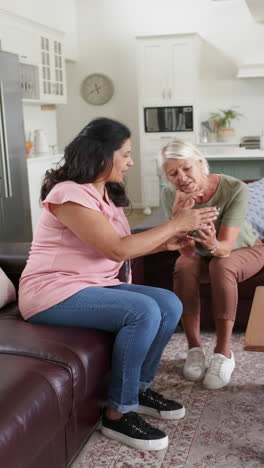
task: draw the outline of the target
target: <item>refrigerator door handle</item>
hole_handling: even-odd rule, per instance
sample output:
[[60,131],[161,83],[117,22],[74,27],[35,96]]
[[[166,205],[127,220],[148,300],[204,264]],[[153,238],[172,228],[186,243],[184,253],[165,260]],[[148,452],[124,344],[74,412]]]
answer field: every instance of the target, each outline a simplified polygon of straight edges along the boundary
[[3,83],[4,82],[0,81],[0,137],[1,153],[3,172],[3,178],[4,186],[5,198],[8,198],[12,197],[12,189],[10,169],[8,144],[6,126],[5,113],[4,94]]

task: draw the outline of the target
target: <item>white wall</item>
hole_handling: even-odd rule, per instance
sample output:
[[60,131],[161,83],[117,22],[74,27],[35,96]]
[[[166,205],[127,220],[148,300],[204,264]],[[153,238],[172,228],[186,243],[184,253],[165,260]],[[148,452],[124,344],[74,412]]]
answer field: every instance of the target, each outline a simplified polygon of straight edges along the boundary
[[[213,46],[211,53],[212,59],[222,55],[223,59],[216,68],[211,66],[211,72],[203,74],[201,120],[208,118],[210,112],[223,108],[239,105],[238,110],[247,116],[235,124],[238,136],[249,134],[259,134],[264,124],[264,79],[240,80],[235,78],[238,65],[247,62],[264,62],[264,25],[256,22],[249,11],[245,0],[233,0],[218,2],[207,0],[141,0],[76,0],[79,46],[79,62],[75,64],[68,64],[67,69],[69,99],[67,107],[61,106],[58,111],[58,130],[60,146],[64,146],[90,119],[102,115],[114,117],[126,123],[132,129],[135,166],[129,173],[128,186],[130,198],[136,206],[141,200],[138,154],[138,133],[135,36],[140,35],[149,35],[191,32],[197,32]],[[81,99],[79,91],[81,82],[85,76],[94,72],[102,72],[107,74],[113,79],[115,87],[115,95],[109,103],[101,107],[88,105]],[[215,56],[214,49],[218,52]]]

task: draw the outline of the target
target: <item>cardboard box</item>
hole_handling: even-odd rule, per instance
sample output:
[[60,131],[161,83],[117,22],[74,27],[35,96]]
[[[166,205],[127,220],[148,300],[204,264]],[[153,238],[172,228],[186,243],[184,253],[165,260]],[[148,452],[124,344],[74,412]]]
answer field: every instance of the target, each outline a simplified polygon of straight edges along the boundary
[[248,323],[246,331],[244,345],[244,349],[248,351],[260,351],[264,352],[264,286],[258,286],[255,291],[255,293],[251,309]]

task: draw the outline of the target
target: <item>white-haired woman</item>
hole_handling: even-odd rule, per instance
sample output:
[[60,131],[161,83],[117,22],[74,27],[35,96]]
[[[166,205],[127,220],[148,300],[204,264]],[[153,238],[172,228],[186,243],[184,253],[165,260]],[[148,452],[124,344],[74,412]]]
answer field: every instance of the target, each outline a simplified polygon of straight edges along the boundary
[[[216,221],[206,224],[203,229],[187,234],[190,243],[180,250],[180,258],[175,262],[174,277],[174,290],[183,303],[182,323],[186,334],[189,348],[183,371],[184,376],[191,381],[203,380],[204,387],[211,389],[218,389],[228,384],[235,366],[235,360],[231,348],[231,337],[236,314],[238,295],[237,284],[254,275],[264,266],[264,245],[253,230],[246,218],[247,206],[247,185],[240,180],[224,174],[210,174],[207,160],[194,145],[184,140],[175,139],[164,147],[162,151],[164,173],[170,183],[164,189],[162,195],[162,203],[168,218],[175,216],[178,210],[185,206],[203,207],[216,206],[220,213]],[[213,310],[216,328],[216,345],[207,370],[200,335],[200,303],[199,288],[200,282],[211,282]]]

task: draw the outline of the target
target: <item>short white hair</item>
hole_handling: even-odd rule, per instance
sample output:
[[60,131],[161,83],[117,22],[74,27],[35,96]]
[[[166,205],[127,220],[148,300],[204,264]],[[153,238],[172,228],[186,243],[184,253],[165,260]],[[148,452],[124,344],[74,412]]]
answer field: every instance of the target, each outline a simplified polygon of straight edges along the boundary
[[182,139],[176,138],[178,139],[174,139],[164,146],[161,151],[162,161],[162,166],[167,159],[189,159],[198,160],[202,162],[202,170],[205,175],[209,175],[209,166],[207,161],[203,154],[199,150],[197,147],[190,142]]

